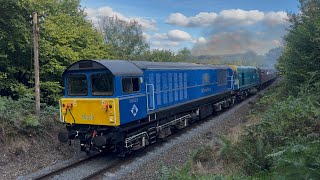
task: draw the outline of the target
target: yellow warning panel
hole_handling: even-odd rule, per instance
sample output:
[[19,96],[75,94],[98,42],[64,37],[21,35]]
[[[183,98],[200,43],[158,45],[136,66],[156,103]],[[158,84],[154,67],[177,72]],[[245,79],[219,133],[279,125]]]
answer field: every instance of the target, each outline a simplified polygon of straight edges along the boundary
[[115,126],[119,126],[120,124],[119,102],[119,98],[62,98],[60,101],[60,107],[61,115],[60,119],[66,123],[71,124],[81,124],[98,125]]

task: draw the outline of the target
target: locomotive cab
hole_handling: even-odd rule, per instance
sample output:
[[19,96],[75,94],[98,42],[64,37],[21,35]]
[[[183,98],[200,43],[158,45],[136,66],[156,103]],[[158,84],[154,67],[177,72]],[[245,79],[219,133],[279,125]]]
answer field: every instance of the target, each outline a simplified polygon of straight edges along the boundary
[[[118,126],[121,124],[120,120],[120,116],[123,116],[122,120],[126,122],[128,112],[138,118],[142,111],[138,106],[146,99],[135,98],[130,100],[130,97],[134,97],[136,93],[143,93],[143,88],[141,88],[143,84],[142,71],[131,63],[124,61],[105,61],[83,60],[75,63],[68,67],[64,73],[64,81],[65,91],[64,96],[60,101],[60,118],[62,122],[72,125],[89,125],[112,126]],[[119,108],[120,104],[122,105],[122,109],[127,109],[127,113],[120,115]],[[127,107],[127,104],[134,101],[139,101],[133,106]],[[121,101],[120,103],[119,99],[123,100],[127,99],[131,102]],[[135,112],[131,113],[129,111],[136,111],[140,110],[139,114]]]
[[99,125],[116,126],[120,124],[119,119],[117,116],[118,114],[119,116],[118,99],[114,97],[114,91],[115,77],[110,71],[106,70],[81,70],[75,71],[69,71],[64,74],[65,86],[65,96],[60,101],[61,114],[60,118],[62,122],[72,125],[79,124],[90,124]]
[[61,105],[61,121],[62,121],[68,124],[88,124],[105,125],[112,126],[119,125],[119,120],[117,119],[118,103],[117,99],[112,97],[114,92],[114,76],[108,72],[104,71],[98,72],[86,72],[80,71],[76,73],[72,72],[66,74],[65,80],[66,88],[65,97],[61,99],[60,103]]
[[[88,151],[93,149],[100,150],[103,148],[107,149],[123,140],[122,134],[118,127],[129,120],[140,119],[145,116],[146,96],[141,96],[144,94],[142,71],[136,66],[126,61],[117,60],[113,61],[85,60],[76,62],[68,67],[63,74],[64,82],[64,97],[59,101],[60,105],[60,121],[66,124],[68,132],[68,139],[80,139],[81,150]],[[59,139],[66,139],[65,135],[64,137]],[[122,110],[120,114],[120,106]],[[117,138],[114,138],[115,133]]]

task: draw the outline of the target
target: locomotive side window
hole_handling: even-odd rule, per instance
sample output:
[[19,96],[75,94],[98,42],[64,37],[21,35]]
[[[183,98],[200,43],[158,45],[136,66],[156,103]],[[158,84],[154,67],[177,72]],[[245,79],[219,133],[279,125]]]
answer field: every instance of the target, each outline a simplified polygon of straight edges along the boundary
[[140,83],[139,78],[123,78],[122,81],[122,86],[123,92],[128,93],[136,92],[140,91]]
[[88,93],[88,88],[87,79],[86,75],[82,74],[70,74],[68,77],[67,81],[68,91],[68,95],[87,95]]
[[91,83],[92,91],[92,95],[112,95],[113,93],[113,78],[112,74],[108,74],[104,73],[102,74],[93,74],[91,77]]

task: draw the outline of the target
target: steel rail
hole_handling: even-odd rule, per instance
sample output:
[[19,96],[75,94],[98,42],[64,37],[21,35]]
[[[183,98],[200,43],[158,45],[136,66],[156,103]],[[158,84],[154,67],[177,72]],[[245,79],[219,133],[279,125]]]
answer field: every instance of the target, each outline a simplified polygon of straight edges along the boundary
[[94,154],[85,158],[79,160],[71,163],[71,164],[66,165],[55,169],[49,172],[38,176],[32,179],[37,180],[41,180],[48,179],[48,178],[61,173],[65,171],[69,170],[75,167],[76,167],[84,162],[89,161],[92,159],[93,159],[100,156],[101,154],[102,153],[98,153]]

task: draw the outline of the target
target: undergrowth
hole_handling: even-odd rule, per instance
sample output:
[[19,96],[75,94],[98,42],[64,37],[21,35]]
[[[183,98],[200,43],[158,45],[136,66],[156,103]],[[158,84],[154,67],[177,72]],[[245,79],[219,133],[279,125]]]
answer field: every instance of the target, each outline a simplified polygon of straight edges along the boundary
[[[320,83],[311,86],[307,85],[301,86],[298,94],[293,95],[289,95],[283,86],[272,86],[257,103],[253,107],[248,118],[258,118],[259,122],[244,129],[244,132],[236,143],[226,138],[221,138],[219,150],[205,146],[196,150],[191,159],[187,164],[170,172],[165,179],[266,179],[320,179],[320,95],[317,90],[320,88]],[[197,163],[208,163],[209,160],[213,164],[222,159],[224,167],[236,167],[234,171],[220,173],[217,175],[209,171],[205,174],[201,171],[196,170]]]
[[42,133],[46,132],[52,128],[58,122],[54,120],[58,119],[58,109],[54,107],[48,106],[44,104],[41,104],[41,114],[39,119],[35,114],[35,104],[33,98],[28,96],[20,98],[19,100],[13,100],[7,97],[0,97],[0,139],[2,143],[6,144],[13,140],[21,137],[22,136],[28,136],[26,137],[35,136]]

